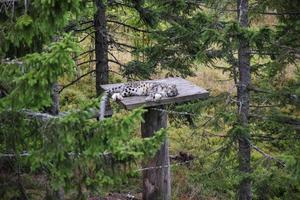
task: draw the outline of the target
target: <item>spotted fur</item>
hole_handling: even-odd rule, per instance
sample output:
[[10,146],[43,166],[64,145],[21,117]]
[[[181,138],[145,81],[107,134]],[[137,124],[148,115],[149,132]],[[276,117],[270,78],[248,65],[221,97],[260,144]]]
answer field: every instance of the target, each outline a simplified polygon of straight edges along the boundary
[[147,96],[145,101],[158,101],[163,97],[173,97],[178,95],[178,91],[176,85],[174,84],[168,84],[156,82],[133,82],[131,83],[123,84],[114,88],[111,88],[108,92],[112,97],[115,100],[119,99],[120,101],[123,97],[136,96]]
[[113,100],[121,100],[125,97],[134,96],[146,96],[146,101],[153,101],[157,102],[158,101],[163,97],[173,97],[178,95],[178,91],[176,85],[174,84],[168,84],[156,82],[130,82],[132,83],[128,83],[120,85],[109,90],[104,94],[101,100],[99,108],[99,119],[102,120],[104,119],[104,116],[106,104],[107,101],[109,96],[111,96]]

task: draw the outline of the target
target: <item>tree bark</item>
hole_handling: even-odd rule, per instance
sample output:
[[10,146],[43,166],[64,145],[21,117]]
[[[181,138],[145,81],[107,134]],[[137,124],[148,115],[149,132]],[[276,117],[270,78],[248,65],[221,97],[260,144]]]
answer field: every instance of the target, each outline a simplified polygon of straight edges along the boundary
[[[162,145],[160,149],[154,157],[143,164],[143,168],[150,168],[143,171],[143,200],[171,200],[171,191],[170,170],[170,166],[168,144],[167,138]],[[145,122],[141,125],[142,138],[151,137],[157,131],[162,128],[167,128],[167,113],[155,110],[149,109],[144,115]],[[157,168],[157,166],[162,166],[161,168]]]
[[94,16],[95,39],[95,43],[96,65],[96,93],[98,97],[102,92],[103,92],[100,86],[102,84],[107,84],[108,82],[108,45],[107,32],[106,25],[107,27],[106,14],[106,9],[104,4],[102,0],[95,0],[95,5],[96,3],[97,10]]
[[52,100],[52,104],[51,107],[50,107],[48,112],[52,115],[58,115],[59,113],[59,87],[57,83],[56,83],[54,84],[53,84],[52,88],[52,92],[51,96]]
[[[251,157],[250,134],[248,131],[249,104],[250,98],[250,93],[248,88],[251,82],[250,63],[250,51],[249,42],[245,38],[241,38],[239,42],[240,44],[238,51],[238,61],[239,81],[237,86],[238,108],[238,116],[240,125],[242,126],[244,131],[241,134],[238,139],[239,149],[239,169],[244,176],[245,176],[240,183],[239,187],[239,191],[238,195],[240,200],[248,200],[252,199],[251,186],[251,180],[248,175],[251,173],[251,168],[250,161]],[[246,28],[249,26],[248,21],[248,0],[237,0],[238,12],[238,21],[241,27]]]
[[[52,104],[51,107],[48,108],[48,112],[49,114],[57,116],[59,113],[59,87],[57,83],[54,83],[52,86],[52,92],[51,96],[52,100]],[[54,190],[50,187],[49,183],[47,183],[46,188],[46,195],[45,199],[48,200],[64,200],[64,189],[62,188],[57,189],[59,190]]]

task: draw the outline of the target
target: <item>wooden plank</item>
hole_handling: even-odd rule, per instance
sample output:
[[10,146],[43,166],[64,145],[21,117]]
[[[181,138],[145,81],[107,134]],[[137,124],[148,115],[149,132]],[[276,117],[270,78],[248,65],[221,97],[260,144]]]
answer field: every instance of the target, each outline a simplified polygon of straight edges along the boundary
[[[143,171],[143,200],[171,200],[171,186],[170,169],[169,165],[170,165],[168,145],[168,140],[167,137],[159,150],[154,157],[143,163],[143,167],[148,169]],[[152,137],[154,133],[162,128],[167,128],[167,113],[155,110],[149,109],[145,112],[143,117],[145,121],[141,125],[141,129],[142,137],[144,138],[148,137]],[[168,166],[166,167],[159,168],[160,166]],[[158,108],[163,108],[163,106],[159,106]]]
[[[198,99],[206,98],[209,96],[209,92],[206,90],[200,87],[195,85],[189,81],[186,80],[181,78],[168,78],[166,79],[152,80],[150,81],[166,83],[171,84],[176,84],[179,93],[180,94],[175,97],[166,97],[162,98],[159,102],[146,102],[144,96],[139,96],[127,97],[123,99],[120,103],[127,109],[132,109],[144,105],[142,106],[149,107],[153,107],[167,104],[184,102],[193,100]],[[109,84],[105,85],[101,85],[101,87],[105,90],[110,90],[108,89],[121,85],[119,84]]]

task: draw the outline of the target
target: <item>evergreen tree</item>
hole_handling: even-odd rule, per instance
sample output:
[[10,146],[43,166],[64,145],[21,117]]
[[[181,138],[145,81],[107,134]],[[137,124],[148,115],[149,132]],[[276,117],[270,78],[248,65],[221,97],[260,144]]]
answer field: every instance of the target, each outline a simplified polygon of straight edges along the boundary
[[[51,188],[56,191],[60,188],[64,188],[66,192],[71,191],[76,191],[76,199],[86,199],[89,192],[102,192],[105,187],[126,181],[127,175],[131,175],[131,171],[127,171],[123,168],[147,156],[153,155],[156,151],[164,137],[164,129],[151,138],[143,139],[135,136],[136,125],[141,122],[143,110],[139,109],[131,112],[125,116],[120,114],[100,122],[96,120],[98,105],[100,98],[93,98],[83,103],[78,110],[72,110],[55,116],[42,113],[45,109],[53,104],[53,85],[65,77],[73,77],[76,72],[76,63],[73,57],[78,57],[81,49],[78,44],[78,40],[71,30],[76,28],[76,23],[87,24],[81,20],[90,13],[90,2],[78,1],[59,1],[55,0],[47,1],[31,1],[26,10],[21,2],[16,2],[15,7],[1,13],[1,32],[0,37],[1,45],[0,82],[1,88],[0,111],[0,142],[1,162],[13,161],[13,165],[7,170],[7,176],[2,180],[8,183],[6,187],[1,188],[0,195],[7,200],[15,198],[26,199],[34,197],[34,194],[27,191],[23,183],[22,173],[29,173],[46,174]],[[11,177],[10,171],[17,173],[17,179]],[[46,198],[63,198],[58,195],[50,196]]]
[[[49,0],[32,0],[26,8],[20,1],[15,4],[15,9],[0,13],[0,55],[1,59],[0,70],[0,122],[1,151],[7,156],[13,156],[16,161],[13,167],[18,177],[18,187],[9,186],[19,191],[18,196],[25,199],[27,194],[22,185],[20,166],[28,166],[37,171],[46,169],[53,188],[76,189],[78,199],[85,198],[84,189],[97,190],[109,184],[114,184],[123,180],[124,174],[116,174],[120,166],[154,153],[164,134],[160,132],[154,138],[143,140],[137,138],[131,139],[134,125],[141,120],[141,110],[133,111],[130,115],[123,117],[118,116],[99,122],[94,119],[98,99],[86,102],[78,109],[57,117],[39,113],[34,111],[42,111],[53,104],[53,86],[63,78],[72,81],[61,88],[60,92],[77,82],[86,75],[96,72],[96,96],[100,95],[100,84],[107,83],[111,63],[119,64],[121,73],[129,79],[145,79],[162,72],[167,72],[167,76],[190,76],[202,65],[214,68],[228,74],[233,83],[233,88],[204,101],[177,106],[178,110],[192,113],[198,115],[193,119],[188,119],[194,129],[201,124],[200,128],[213,132],[212,136],[219,136],[219,131],[226,131],[218,141],[221,146],[217,161],[210,165],[216,169],[203,175],[192,173],[192,178],[204,185],[232,197],[230,191],[239,191],[236,196],[240,199],[297,199],[300,193],[299,176],[299,94],[300,75],[298,67],[300,47],[299,1],[286,1],[262,0],[212,1],[183,0],[161,1],[152,0],[142,1],[102,1],[88,2],[76,0],[67,1]],[[135,59],[127,63],[121,63],[114,54],[111,47],[121,51],[129,51]],[[116,40],[117,36],[128,37],[127,29],[134,44]],[[273,16],[276,23],[272,24],[265,21],[265,16]],[[1,194],[6,198],[11,198],[12,192],[4,190]],[[86,63],[96,63],[96,68],[88,69]],[[81,54],[78,45],[78,36],[84,50]],[[207,120],[203,113],[215,115]],[[124,27],[124,31],[118,34],[119,26]],[[82,75],[79,70],[89,70]],[[215,157],[204,159],[212,162]],[[86,60],[85,56],[90,54],[90,58]],[[30,154],[29,159],[23,158]],[[109,168],[112,163],[115,167]]]
[[[205,102],[199,102],[178,107],[182,111],[215,112],[214,120],[208,120],[205,126],[211,125],[215,131],[227,130],[228,137],[222,142],[227,146],[220,154],[220,160],[224,156],[231,157],[236,143],[239,144],[239,172],[232,171],[239,175],[239,199],[264,198],[282,197],[290,193],[290,188],[275,184],[274,188],[280,188],[281,194],[266,185],[272,176],[280,175],[279,181],[285,173],[293,185],[293,195],[297,196],[299,192],[299,186],[296,182],[298,170],[291,172],[289,168],[298,169],[298,162],[290,161],[296,159],[299,146],[299,142],[291,144],[297,130],[297,126],[299,115],[297,111],[298,100],[297,89],[298,80],[297,69],[290,80],[282,77],[288,67],[297,68],[299,45],[299,15],[296,11],[299,6],[297,2],[259,1],[221,1],[217,2],[211,1],[174,1],[170,2],[156,2],[159,17],[164,21],[161,25],[159,30],[151,34],[152,41],[148,47],[140,49],[137,53],[145,55],[147,61],[140,65],[161,69],[167,69],[171,75],[190,75],[198,63],[228,72],[234,83],[235,92],[229,91]],[[254,168],[250,164],[250,160],[257,164],[257,155],[249,157],[251,149],[256,151],[275,164],[272,172],[260,177],[264,170],[260,167]],[[278,21],[275,26],[264,25],[258,27],[252,20],[248,24],[248,19],[261,19],[267,15],[275,16]],[[275,145],[277,156],[273,157],[264,152],[270,145]],[[226,62],[226,66],[219,66],[216,61]],[[260,190],[261,185],[269,190],[268,192]],[[272,137],[277,139],[268,144],[264,140],[273,140]],[[284,142],[280,133],[284,133]],[[261,148],[253,144],[258,143]],[[251,190],[251,181],[254,186]],[[225,13],[226,17],[221,16]]]

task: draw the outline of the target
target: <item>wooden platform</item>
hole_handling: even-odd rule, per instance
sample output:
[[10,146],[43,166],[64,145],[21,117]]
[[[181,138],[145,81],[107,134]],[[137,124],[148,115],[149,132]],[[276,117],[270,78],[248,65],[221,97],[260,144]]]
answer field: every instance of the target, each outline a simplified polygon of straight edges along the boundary
[[[146,96],[139,96],[127,97],[123,99],[120,103],[127,109],[129,110],[138,107],[142,106],[142,105],[146,107],[153,107],[167,104],[184,102],[193,100],[206,98],[209,96],[209,92],[206,90],[200,87],[195,85],[189,81],[186,80],[181,78],[168,78],[166,79],[153,80],[149,81],[168,83],[169,84],[176,84],[179,93],[180,94],[175,97],[164,97],[158,102],[149,102],[145,101]],[[101,85],[101,87],[105,90],[107,90],[117,86],[121,84],[109,84],[105,85]]]

